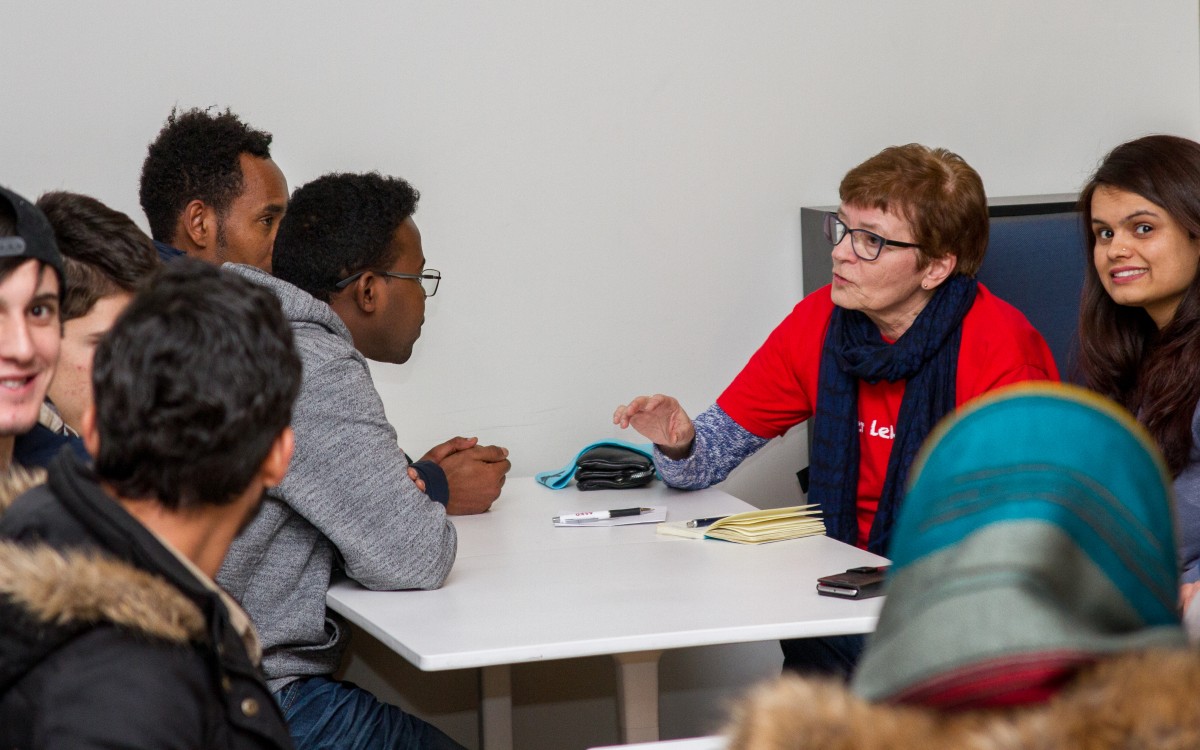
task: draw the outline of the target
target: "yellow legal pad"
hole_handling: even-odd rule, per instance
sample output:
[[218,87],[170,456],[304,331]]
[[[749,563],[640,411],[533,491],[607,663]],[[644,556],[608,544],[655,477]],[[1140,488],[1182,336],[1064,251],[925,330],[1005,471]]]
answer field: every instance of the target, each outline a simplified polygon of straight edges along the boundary
[[824,524],[816,505],[804,505],[744,512],[723,517],[706,526],[690,527],[691,520],[659,523],[656,527],[657,533],[696,539],[711,538],[743,544],[760,544],[826,533]]

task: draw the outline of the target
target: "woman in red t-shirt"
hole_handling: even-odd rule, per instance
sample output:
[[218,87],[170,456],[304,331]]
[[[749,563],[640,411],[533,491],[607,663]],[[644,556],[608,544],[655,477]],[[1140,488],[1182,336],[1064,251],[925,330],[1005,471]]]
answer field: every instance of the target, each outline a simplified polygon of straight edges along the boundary
[[[888,148],[849,171],[840,184],[840,208],[825,218],[824,231],[832,245],[833,283],[805,298],[772,334],[716,403],[693,421],[674,398],[661,395],[639,397],[617,408],[612,420],[622,428],[632,426],[656,444],[656,465],[668,485],[697,489],[723,480],[741,461],[797,423],[813,417],[809,501],[820,504],[828,535],[885,556],[914,455],[937,421],[970,398],[1004,384],[1031,379],[1057,379],[1057,371],[1046,343],[1019,312],[991,294],[974,279],[988,244],[988,211],[981,178],[962,158],[946,150],[912,144]],[[845,672],[854,660],[835,656],[828,671]]]

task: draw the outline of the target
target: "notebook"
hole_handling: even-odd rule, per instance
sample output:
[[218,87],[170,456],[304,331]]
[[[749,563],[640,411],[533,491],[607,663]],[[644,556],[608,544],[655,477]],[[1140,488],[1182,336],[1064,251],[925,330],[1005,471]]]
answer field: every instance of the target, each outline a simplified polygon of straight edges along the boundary
[[656,528],[658,534],[698,539],[709,538],[745,544],[758,544],[824,534],[825,528],[816,505],[805,505],[744,512],[723,517],[706,526],[688,526],[693,520],[659,523]]

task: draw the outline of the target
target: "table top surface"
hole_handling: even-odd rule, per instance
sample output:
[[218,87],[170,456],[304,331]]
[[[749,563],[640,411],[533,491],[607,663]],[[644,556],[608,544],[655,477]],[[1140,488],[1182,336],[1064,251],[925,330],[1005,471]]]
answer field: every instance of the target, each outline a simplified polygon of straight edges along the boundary
[[752,510],[751,506],[719,490],[680,492],[656,484],[635,490],[580,492],[573,487],[553,492],[528,478],[511,479],[489,513],[453,519],[460,539],[457,560],[443,588],[435,591],[374,592],[351,581],[337,581],[328,592],[329,606],[422,669],[431,671],[521,663],[540,660],[798,637],[870,632],[874,627],[883,598],[852,602],[816,594],[815,578],[857,566],[885,564],[885,559],[823,536],[753,546],[657,535],[653,524],[595,528],[554,528],[550,518],[560,513],[636,506],[667,506],[669,521]]

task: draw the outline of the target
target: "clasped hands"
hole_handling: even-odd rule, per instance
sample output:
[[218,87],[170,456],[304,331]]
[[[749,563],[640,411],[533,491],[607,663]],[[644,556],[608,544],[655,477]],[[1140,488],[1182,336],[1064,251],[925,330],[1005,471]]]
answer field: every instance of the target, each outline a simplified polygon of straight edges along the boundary
[[[476,514],[486,512],[499,495],[511,465],[507,449],[497,446],[481,446],[475,437],[455,437],[431,449],[421,459],[436,462],[445,472],[450,489],[450,498],[446,511],[453,515]],[[695,433],[693,422],[675,398],[659,394],[640,396],[617,408],[613,415],[613,423],[624,429],[630,426],[657,445],[664,455],[677,461],[690,455]],[[424,483],[413,468],[409,466],[409,477],[425,492]]]
[[[451,439],[430,449],[420,460],[436,462],[445,474],[449,487],[449,500],[446,512],[453,515],[469,515],[486,512],[499,495],[507,473],[511,467],[507,449],[499,446],[478,445],[478,437],[460,437]],[[426,488],[415,469],[410,466],[408,472],[410,477],[424,493]]]

